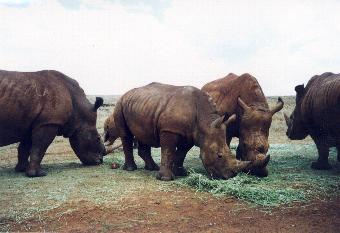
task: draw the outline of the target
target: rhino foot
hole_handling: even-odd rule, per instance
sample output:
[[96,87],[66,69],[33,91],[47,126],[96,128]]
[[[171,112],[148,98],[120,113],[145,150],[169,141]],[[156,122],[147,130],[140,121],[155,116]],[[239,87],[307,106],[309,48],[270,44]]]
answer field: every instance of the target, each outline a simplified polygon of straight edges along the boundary
[[26,175],[29,177],[39,177],[46,176],[47,174],[46,172],[41,169],[29,169],[26,171]]
[[187,170],[183,167],[175,167],[173,171],[174,175],[177,176],[186,176],[188,175]]
[[123,168],[123,170],[129,171],[133,171],[137,169],[137,165],[135,163],[131,164],[129,164],[125,163],[122,168]]
[[327,162],[325,163],[321,163],[317,161],[316,162],[312,162],[311,167],[312,169],[321,170],[327,170],[332,169],[331,165]]
[[155,163],[151,164],[145,164],[145,170],[154,171],[158,171],[159,170],[159,166]]
[[18,163],[15,168],[15,171],[18,172],[25,172],[28,165],[29,164],[25,164],[19,163],[21,164]]
[[170,171],[166,171],[162,172],[160,170],[156,176],[157,179],[160,180],[165,181],[169,181],[174,180],[174,176],[175,177],[173,173]]

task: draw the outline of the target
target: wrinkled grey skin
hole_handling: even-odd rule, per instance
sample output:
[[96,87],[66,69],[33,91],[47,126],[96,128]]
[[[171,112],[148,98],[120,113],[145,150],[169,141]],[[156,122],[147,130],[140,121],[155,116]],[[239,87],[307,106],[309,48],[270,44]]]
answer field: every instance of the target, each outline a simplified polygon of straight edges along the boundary
[[230,73],[226,77],[209,82],[202,87],[203,91],[209,94],[215,103],[219,114],[229,116],[233,114],[237,114],[237,120],[228,127],[227,133],[227,142],[228,146],[234,136],[239,138],[236,157],[246,161],[256,161],[259,165],[248,171],[244,171],[260,177],[268,176],[268,171],[267,166],[269,159],[268,151],[269,147],[268,138],[273,115],[282,109],[284,104],[281,98],[278,98],[277,105],[270,109],[263,91],[256,78],[247,73],[240,75],[240,76]]
[[157,178],[165,181],[172,180],[176,176],[187,175],[183,166],[183,162],[188,151],[195,145],[200,147],[200,157],[210,177],[227,179],[234,176],[240,171],[253,165],[250,161],[238,161],[230,150],[226,142],[226,129],[229,123],[236,119],[235,114],[229,118],[218,115],[215,108],[208,95],[196,88],[188,86],[175,86],[157,83],[151,83],[151,84],[138,88],[133,89],[124,94],[117,103],[114,112],[114,122],[119,135],[122,141],[125,157],[125,162],[123,169],[131,171],[136,169],[132,151],[133,138],[138,139],[139,154],[145,162],[145,168],[149,170],[158,170],[158,167],[153,160],[151,156],[151,147],[161,147],[161,164]]
[[293,112],[289,118],[286,114],[285,117],[286,123],[288,127],[286,134],[292,140],[301,140],[310,135],[316,145],[318,152],[318,160],[312,163],[311,168],[321,170],[331,169],[331,166],[328,161],[329,152],[329,148],[336,146],[338,153],[338,161],[340,161],[340,74],[327,73],[312,77],[306,86],[302,85],[295,86],[296,96],[296,105]]
[[18,153],[18,163],[15,169],[19,172],[25,172],[30,177],[43,176],[47,174],[41,169],[40,164],[47,149],[57,135],[63,136],[69,139],[71,145],[74,151],[81,161],[86,165],[94,165],[102,163],[102,157],[105,151],[101,138],[96,129],[97,110],[103,103],[103,98],[97,98],[94,105],[89,102],[86,97],[84,92],[76,81],[59,72],[51,70],[45,71],[33,72],[22,72],[0,71],[0,147],[19,142]]

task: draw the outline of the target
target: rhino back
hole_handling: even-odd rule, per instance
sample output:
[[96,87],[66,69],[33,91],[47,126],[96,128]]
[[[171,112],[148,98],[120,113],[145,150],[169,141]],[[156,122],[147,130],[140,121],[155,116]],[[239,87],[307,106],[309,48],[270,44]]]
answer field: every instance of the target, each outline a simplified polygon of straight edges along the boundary
[[340,138],[340,74],[325,73],[318,76],[314,76],[308,83],[306,87],[301,107],[302,115],[304,121],[308,127],[316,129],[322,129],[322,131],[328,133],[332,135]]
[[262,109],[267,110],[269,109],[267,101],[261,87],[255,77],[251,76],[252,75],[246,73],[240,76],[230,73],[226,77],[212,81],[213,82],[208,83],[202,87],[202,90],[208,93],[213,99],[216,104],[217,109],[220,115],[226,114],[230,115],[236,113],[238,105],[237,102],[237,98],[241,97],[244,102],[249,105],[261,107]]
[[[195,88],[189,87],[180,87],[156,83],[153,83],[146,86],[134,89],[128,92],[122,96],[118,104],[117,113],[115,109],[115,115],[118,116],[121,112],[121,117],[115,117],[117,127],[124,131],[122,124],[125,124],[134,136],[143,143],[153,146],[159,146],[159,136],[162,131],[167,131],[180,134],[186,137],[190,136],[192,132],[192,125],[195,120],[195,111],[196,105],[193,100],[196,99],[194,97]],[[124,119],[124,123],[122,121],[122,116]]]
[[72,100],[63,79],[59,78],[60,73],[53,71],[27,72],[20,72],[0,71],[0,129],[1,133],[0,140],[1,145],[17,142],[35,126],[46,124],[63,124],[67,121],[72,105]]

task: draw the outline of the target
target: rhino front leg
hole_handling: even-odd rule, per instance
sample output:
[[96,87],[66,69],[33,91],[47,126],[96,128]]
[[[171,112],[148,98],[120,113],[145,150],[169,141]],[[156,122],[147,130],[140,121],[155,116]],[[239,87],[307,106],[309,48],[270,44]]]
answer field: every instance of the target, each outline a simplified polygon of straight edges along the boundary
[[15,171],[20,172],[25,172],[29,163],[28,159],[32,144],[31,139],[30,137],[27,137],[19,143],[18,150],[18,162],[15,168]]
[[155,171],[153,170],[157,171],[159,170],[159,166],[155,163],[151,155],[151,147],[143,144],[139,142],[138,143],[138,153],[140,157],[144,160],[145,164],[145,168],[146,170]]
[[176,155],[174,159],[174,163],[173,172],[175,176],[187,176],[187,172],[183,165],[183,163],[187,153],[191,148],[192,147],[178,147],[176,151]]
[[47,173],[41,169],[41,168],[40,164],[46,151],[48,147],[56,136],[58,131],[58,127],[54,125],[46,125],[32,130],[32,146],[30,154],[30,160],[26,171],[26,175],[30,177],[34,177],[45,176]]
[[125,162],[123,166],[123,169],[128,171],[132,171],[137,169],[137,165],[135,163],[133,155],[133,137],[127,136],[123,137],[122,136],[121,141],[122,141],[125,158]]
[[312,163],[311,167],[312,169],[323,170],[327,170],[332,168],[328,161],[329,151],[329,146],[324,143],[324,140],[318,138],[314,139],[313,137],[315,143],[317,147],[318,153],[318,160]]
[[168,132],[162,132],[160,137],[161,155],[161,164],[159,172],[156,178],[165,181],[169,181],[174,179],[174,175],[172,171],[174,164],[174,158],[176,151],[176,147],[178,140],[178,135]]

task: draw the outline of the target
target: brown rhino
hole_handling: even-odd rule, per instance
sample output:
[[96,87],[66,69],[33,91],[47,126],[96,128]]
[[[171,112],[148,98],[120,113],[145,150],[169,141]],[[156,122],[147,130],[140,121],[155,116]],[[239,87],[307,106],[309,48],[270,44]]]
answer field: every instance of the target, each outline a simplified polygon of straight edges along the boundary
[[[119,148],[123,145],[122,144],[115,146],[109,147],[114,144],[114,143],[119,137],[118,133],[114,119],[114,113],[112,113],[104,122],[104,140],[106,148],[106,154],[110,153]],[[134,137],[133,144],[133,148],[138,148],[138,143],[136,139]]]
[[[273,109],[269,109],[266,98],[256,78],[247,73],[240,76],[231,73],[225,77],[208,83],[202,87],[202,90],[210,95],[215,103],[219,114],[229,116],[233,114],[237,114],[237,120],[228,127],[227,134],[227,143],[229,146],[233,136],[239,138],[239,144],[237,150],[237,158],[244,160],[252,161],[266,157],[269,146],[268,142],[269,130],[272,120],[272,116],[283,108],[283,102],[281,98],[278,99],[278,103]],[[250,170],[251,174],[259,176],[268,176],[267,163],[263,163],[262,166],[254,168]]]
[[15,170],[19,172],[26,171],[27,176],[31,177],[42,176],[47,174],[41,169],[40,164],[47,149],[57,135],[61,135],[68,138],[73,149],[76,154],[82,162],[87,165],[94,165],[102,163],[102,159],[105,149],[96,128],[97,109],[103,104],[103,99],[97,97],[94,105],[87,100],[84,92],[76,81],[57,71],[50,70],[35,72],[22,72],[4,71],[0,70],[0,146],[3,146],[19,142],[18,153],[18,163]]
[[200,147],[200,156],[205,167],[209,175],[214,178],[229,178],[234,176],[238,172],[251,166],[255,166],[258,164],[245,161],[238,161],[231,152],[226,143],[225,134],[226,126],[236,118],[234,115],[229,118],[222,117],[218,115],[214,106],[209,100],[208,95],[196,88],[189,86],[175,86],[157,83],[151,83],[151,84],[138,88],[133,89],[124,94],[117,103],[114,113],[114,119],[118,133],[122,141],[125,158],[124,170],[135,170],[136,166],[133,156],[132,149],[133,137],[137,138],[139,145],[139,154],[144,161],[147,169],[152,170],[158,169],[151,156],[151,147],[161,147],[161,164],[157,178],[163,180],[172,180],[176,176],[186,175],[186,171],[183,167],[183,162],[188,151],[195,145]]
[[331,167],[328,162],[329,148],[336,146],[338,153],[338,161],[340,161],[340,74],[324,73],[324,74],[315,76],[310,79],[305,88],[304,85],[299,85],[295,87],[296,95],[296,105],[294,110],[290,117],[285,115],[286,122],[288,127],[286,135],[292,140],[301,140],[310,135],[316,144],[319,156],[317,161],[312,163],[311,167],[314,169],[330,169]]
[[113,144],[117,138],[119,138],[118,132],[116,128],[116,125],[114,119],[114,115],[112,114],[105,120],[104,125],[104,142],[108,144],[105,144],[108,146]]

